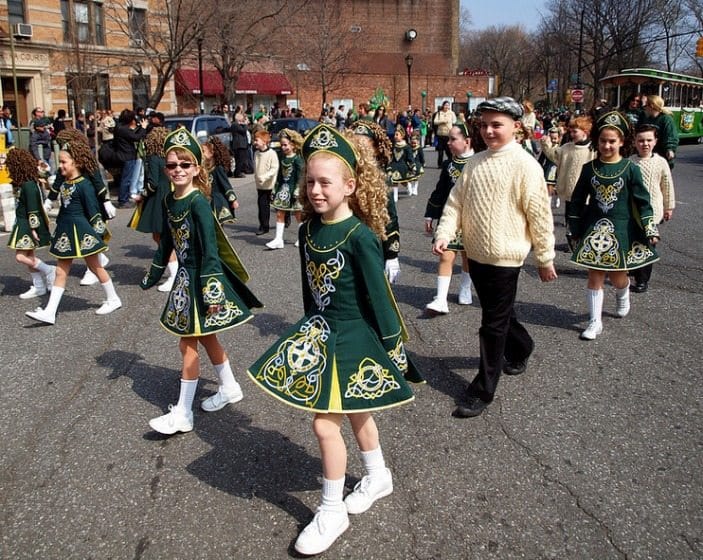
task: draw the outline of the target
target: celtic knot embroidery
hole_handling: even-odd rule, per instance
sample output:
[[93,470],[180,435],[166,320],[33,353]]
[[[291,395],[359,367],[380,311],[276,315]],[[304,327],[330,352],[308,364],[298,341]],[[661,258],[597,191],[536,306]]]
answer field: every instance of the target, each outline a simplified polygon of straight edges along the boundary
[[623,178],[621,177],[611,184],[601,184],[597,177],[593,176],[591,180],[591,184],[595,192],[595,197],[599,207],[604,213],[610,212],[618,198],[620,192],[623,188],[625,184]]
[[653,251],[645,244],[638,242],[634,242],[627,254],[626,259],[627,266],[642,264],[654,256]]
[[70,205],[72,196],[76,189],[76,184],[71,184],[63,183],[60,189],[59,196],[60,194],[60,202],[65,209]]
[[185,260],[186,254],[190,246],[188,241],[190,238],[190,233],[191,225],[188,219],[184,219],[183,223],[179,226],[175,228],[172,228],[172,235],[174,243],[174,247],[177,253],[179,258],[178,260],[182,262]]
[[373,400],[381,397],[389,392],[400,388],[399,384],[390,373],[389,370],[369,357],[367,357],[361,362],[357,371],[351,375],[345,393],[345,398],[354,398],[368,400]]
[[167,306],[164,316],[164,322],[171,327],[180,332],[186,332],[190,323],[191,301],[189,290],[190,281],[187,273],[182,267],[177,272],[173,287],[169,295]]
[[30,213],[28,217],[28,221],[31,228],[34,229],[38,228],[40,225],[40,221],[37,215],[33,213]]
[[54,249],[60,253],[67,253],[71,251],[72,247],[70,239],[68,235],[64,231],[60,236],[58,240],[54,243]]
[[210,277],[203,288],[203,299],[206,304],[211,305],[216,305],[224,302],[225,296],[222,283],[214,277]]
[[405,353],[404,346],[400,337],[397,338],[396,344],[394,348],[388,352],[388,355],[391,360],[401,372],[406,373],[408,366],[408,362],[407,357]]
[[99,240],[94,236],[86,233],[83,236],[80,243],[80,248],[83,252],[83,250],[89,250],[93,248],[99,244]]
[[329,130],[322,128],[317,133],[313,138],[309,145],[310,147],[320,149],[329,149],[334,147],[338,147],[338,143]]
[[337,249],[335,256],[331,257],[326,261],[318,265],[312,260],[306,248],[305,254],[306,260],[306,275],[313,299],[320,310],[324,310],[329,304],[331,299],[330,294],[336,291],[334,281],[338,279],[345,264],[344,255]]
[[16,240],[15,244],[15,248],[24,250],[27,249],[31,249],[35,247],[35,245],[32,239],[29,235],[23,235],[22,237]]
[[577,262],[584,264],[588,264],[613,268],[619,268],[620,264],[620,250],[619,243],[615,235],[615,228],[613,223],[605,217],[597,221],[592,231],[587,235],[577,256]]
[[326,343],[330,335],[330,327],[322,316],[314,315],[301,325],[298,331],[280,343],[274,354],[266,362],[255,377],[276,392],[285,394],[295,402],[305,406],[314,407],[320,397],[322,373],[327,369],[328,360]]

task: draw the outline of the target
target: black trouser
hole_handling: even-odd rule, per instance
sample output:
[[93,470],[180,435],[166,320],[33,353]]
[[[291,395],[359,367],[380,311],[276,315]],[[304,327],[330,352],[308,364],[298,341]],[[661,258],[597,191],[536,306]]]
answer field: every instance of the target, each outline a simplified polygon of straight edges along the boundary
[[257,189],[258,218],[259,222],[259,229],[263,231],[268,232],[270,228],[270,210],[271,190],[261,190]]
[[441,167],[445,154],[448,158],[452,157],[448,147],[448,136],[443,136],[437,135],[437,147],[438,155],[437,166]]
[[634,270],[630,273],[634,279],[636,284],[647,284],[650,280],[652,272],[652,263],[643,267]]
[[241,176],[245,174],[248,169],[248,152],[246,147],[241,148],[237,148],[234,150],[235,164],[235,176]]
[[478,296],[482,312],[481,325],[479,330],[480,350],[480,360],[479,371],[467,390],[467,395],[478,397],[487,402],[492,401],[503,367],[504,359],[510,362],[526,360],[534,350],[534,342],[525,328],[518,322],[514,310],[518,279],[521,267],[499,267],[480,263],[469,259],[469,272]]

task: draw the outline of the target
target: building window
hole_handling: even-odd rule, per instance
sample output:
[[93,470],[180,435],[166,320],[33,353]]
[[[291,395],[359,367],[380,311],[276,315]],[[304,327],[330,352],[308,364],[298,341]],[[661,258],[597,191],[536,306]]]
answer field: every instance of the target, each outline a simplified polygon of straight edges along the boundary
[[61,0],[61,8],[64,42],[76,42],[82,44],[91,44],[104,45],[104,21],[102,4],[88,0]]
[[67,73],[66,78],[68,104],[72,109],[74,114],[78,114],[82,111],[86,112],[93,112],[110,108],[109,78],[107,74]]
[[132,99],[133,107],[139,107],[146,108],[149,102],[150,88],[150,76],[143,74],[136,74],[131,77],[132,93]]
[[24,0],[7,0],[8,14],[8,18],[10,25],[18,23],[25,23],[25,13]]
[[146,10],[144,9],[129,7],[128,10],[129,32],[130,36],[130,41],[133,46],[141,46],[144,41],[146,33]]

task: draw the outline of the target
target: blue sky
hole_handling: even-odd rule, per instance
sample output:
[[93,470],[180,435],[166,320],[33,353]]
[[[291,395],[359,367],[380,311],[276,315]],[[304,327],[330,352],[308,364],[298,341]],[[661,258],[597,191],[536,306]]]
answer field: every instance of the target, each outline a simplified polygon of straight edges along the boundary
[[461,0],[461,8],[468,8],[472,18],[472,29],[483,29],[492,25],[514,25],[521,24],[528,31],[536,31],[541,19],[539,12],[545,13],[545,0]]

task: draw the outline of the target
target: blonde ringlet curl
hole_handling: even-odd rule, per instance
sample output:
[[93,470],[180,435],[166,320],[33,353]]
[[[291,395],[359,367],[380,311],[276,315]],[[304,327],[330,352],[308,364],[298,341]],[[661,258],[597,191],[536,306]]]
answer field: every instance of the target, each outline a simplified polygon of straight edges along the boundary
[[211,185],[209,179],[208,173],[204,166],[199,164],[198,163],[194,155],[189,151],[183,148],[178,147],[170,149],[169,153],[175,153],[179,160],[183,161],[184,160],[199,165],[199,170],[198,174],[194,176],[193,181],[194,186],[204,194],[209,200],[211,196]]
[[[390,220],[387,209],[388,199],[386,184],[386,176],[378,166],[373,149],[367,144],[360,141],[359,136],[347,131],[341,132],[352,144],[356,149],[358,157],[355,169],[356,174],[355,179],[356,187],[354,193],[348,197],[348,203],[353,213],[363,222],[383,241],[387,238],[386,227]],[[299,184],[299,198],[303,207],[303,220],[310,220],[316,213],[307,197],[306,186],[307,163]],[[324,157],[336,159],[340,164],[344,181],[353,178],[351,170],[335,155],[320,151],[310,157]]]
[[158,156],[165,159],[164,146],[165,138],[171,133],[166,127],[154,127],[146,136],[144,142],[145,151],[146,155],[151,155]]

